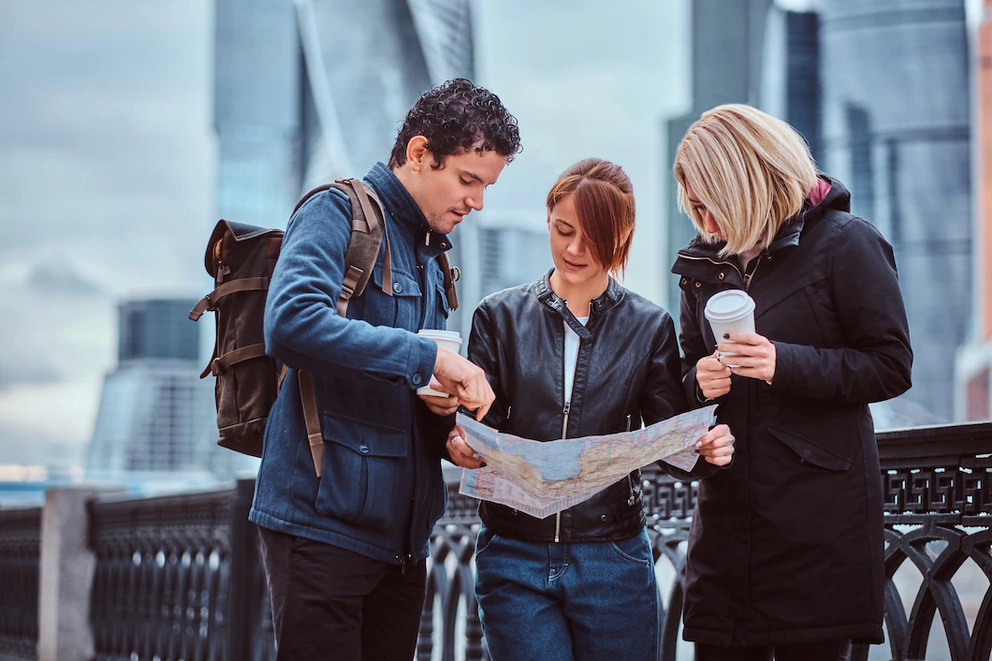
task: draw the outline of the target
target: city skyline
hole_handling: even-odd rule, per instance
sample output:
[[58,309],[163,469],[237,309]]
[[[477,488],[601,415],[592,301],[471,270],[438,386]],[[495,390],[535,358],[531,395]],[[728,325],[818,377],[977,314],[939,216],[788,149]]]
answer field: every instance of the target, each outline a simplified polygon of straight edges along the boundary
[[[6,4],[0,35],[0,65],[6,121],[0,123],[4,152],[0,160],[0,193],[6,201],[2,217],[7,240],[0,248],[0,283],[10,309],[30,311],[0,319],[0,464],[25,463],[57,456],[78,462],[95,423],[100,381],[115,363],[114,312],[119,301],[161,295],[199,296],[211,286],[202,269],[202,248],[217,216],[218,145],[213,132],[213,15],[202,3],[184,0],[166,7],[140,7],[121,0],[101,0],[108,22],[86,7],[69,6],[52,22],[29,2]],[[476,81],[492,87],[521,122],[524,151],[488,195],[486,212],[468,220],[483,230],[505,222],[540,236],[544,228],[543,197],[558,173],[578,158],[595,154],[621,163],[630,173],[638,198],[639,224],[626,285],[662,303],[671,265],[660,259],[666,228],[662,226],[669,164],[663,156],[665,120],[689,110],[689,0],[672,1],[662,10],[653,2],[634,2],[606,17],[595,2],[558,4],[517,2],[511,12],[483,0],[473,3]],[[816,2],[780,1],[774,4],[796,10],[815,8]],[[972,28],[978,1],[968,0]],[[282,213],[265,224],[285,224]]]

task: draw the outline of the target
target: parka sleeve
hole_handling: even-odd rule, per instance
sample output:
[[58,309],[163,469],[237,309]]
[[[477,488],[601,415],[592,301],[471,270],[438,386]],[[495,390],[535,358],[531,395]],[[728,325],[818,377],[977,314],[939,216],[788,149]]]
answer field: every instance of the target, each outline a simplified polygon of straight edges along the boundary
[[707,400],[698,385],[696,377],[696,365],[699,360],[709,355],[705,346],[701,330],[698,323],[695,294],[690,289],[684,289],[681,296],[680,309],[680,326],[681,332],[679,339],[683,354],[682,361],[682,384],[685,397],[690,408],[698,408],[723,399]]
[[[666,313],[661,325],[661,332],[651,354],[647,380],[639,401],[644,424],[648,426],[682,413],[689,409],[684,392],[674,323],[671,317]],[[700,458],[691,472],[686,472],[662,461],[657,462],[659,466],[669,474],[679,479],[690,479],[706,477],[721,469]]]
[[406,384],[412,389],[429,383],[436,358],[436,343],[409,331],[385,326],[374,326],[364,321],[339,317],[336,308],[344,277],[345,256],[350,239],[350,202],[335,190],[313,196],[292,218],[281,248],[268,293],[264,317],[265,352],[288,366],[318,373],[330,373],[344,369],[351,369],[382,379]]
[[831,287],[833,302],[847,345],[840,348],[824,348],[776,342],[776,368],[770,391],[788,393],[826,402],[853,404],[863,404],[887,400],[910,389],[913,356],[904,304],[900,290],[892,247],[872,225],[860,218],[855,218],[839,231],[831,256]]

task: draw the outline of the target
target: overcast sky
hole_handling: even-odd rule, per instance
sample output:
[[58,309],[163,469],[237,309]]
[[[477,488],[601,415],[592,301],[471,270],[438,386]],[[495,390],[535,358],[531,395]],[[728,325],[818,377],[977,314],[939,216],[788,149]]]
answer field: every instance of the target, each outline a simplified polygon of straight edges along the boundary
[[59,3],[58,9],[29,0],[4,0],[0,13],[0,227],[0,303],[0,463],[72,460],[91,433],[103,373],[114,367],[116,346],[116,303],[119,298],[142,293],[198,292],[203,288],[201,251],[212,214],[214,150],[210,130],[209,3],[195,0],[158,3],[123,0]]

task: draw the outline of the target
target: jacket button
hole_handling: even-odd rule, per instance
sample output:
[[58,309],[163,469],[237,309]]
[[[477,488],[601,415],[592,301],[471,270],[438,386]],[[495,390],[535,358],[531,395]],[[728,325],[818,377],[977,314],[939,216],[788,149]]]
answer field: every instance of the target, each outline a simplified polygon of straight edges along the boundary
[[424,265],[422,264],[417,264],[416,268],[417,268],[418,271],[423,271],[424,267]]
[[442,242],[439,246],[443,249],[447,249],[449,247],[447,243],[446,242]]
[[694,285],[697,289],[700,288],[701,288],[701,283],[700,281],[696,281],[694,284]]
[[723,281],[725,278],[725,273],[721,272],[718,277],[719,279],[719,280]]
[[682,278],[680,283],[683,287],[684,286],[688,284],[688,280],[686,278]]
[[366,445],[362,444],[359,448],[360,453],[364,454],[368,454],[370,452],[370,448]]
[[413,374],[411,381],[415,384],[413,385],[418,385],[422,382],[422,378],[420,374]]
[[402,286],[400,283],[396,282],[397,283],[393,283],[393,287],[392,288],[394,292],[398,293],[402,292]]
[[601,521],[605,522],[608,521],[608,516],[605,514],[604,514],[600,516],[601,520]]

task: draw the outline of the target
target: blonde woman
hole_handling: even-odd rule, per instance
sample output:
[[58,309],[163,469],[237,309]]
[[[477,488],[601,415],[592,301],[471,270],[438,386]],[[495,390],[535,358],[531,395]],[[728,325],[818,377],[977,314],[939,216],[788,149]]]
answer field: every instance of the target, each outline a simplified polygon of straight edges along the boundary
[[[768,659],[813,661],[846,658],[851,642],[883,642],[883,539],[881,482],[876,443],[868,404],[900,395],[910,387],[912,356],[905,312],[891,246],[871,224],[850,214],[850,194],[838,180],[817,173],[804,140],[787,124],[747,105],[722,105],[703,114],[680,143],[674,167],[682,206],[700,232],[680,253],[673,268],[683,289],[680,314],[685,392],[695,407],[719,400],[719,421],[729,425],[737,440],[734,466],[701,482],[689,541],[683,635],[696,643],[697,661]],[[703,313],[708,299],[719,291],[744,288],[755,302],[756,333],[714,337]]]

